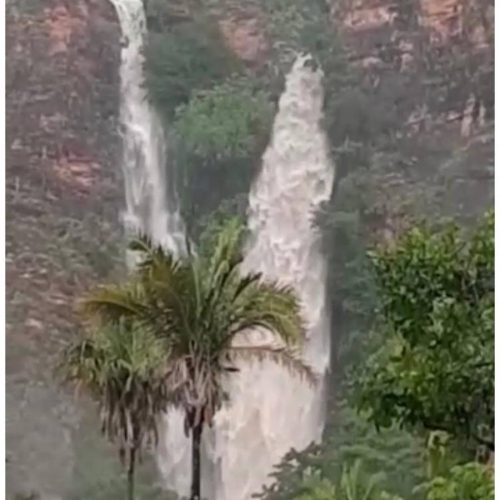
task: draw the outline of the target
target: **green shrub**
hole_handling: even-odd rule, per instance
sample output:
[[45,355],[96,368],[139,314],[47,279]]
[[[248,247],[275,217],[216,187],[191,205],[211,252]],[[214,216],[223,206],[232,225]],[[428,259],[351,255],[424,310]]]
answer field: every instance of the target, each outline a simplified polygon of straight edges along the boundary
[[215,87],[209,91],[197,93],[188,104],[178,109],[175,124],[175,167],[180,186],[182,208],[191,236],[196,236],[196,228],[203,217],[215,211],[224,200],[232,200],[241,193],[246,197],[262,154],[268,140],[273,114],[273,106],[267,93],[262,91],[256,90],[252,81],[240,78]]
[[[311,477],[315,477],[319,480],[327,480],[336,486],[338,495],[342,492],[341,482],[356,482],[359,488],[368,486],[372,477],[376,477],[378,490],[390,491],[406,499],[410,498],[415,487],[423,482],[426,478],[424,465],[425,451],[423,440],[395,427],[377,432],[373,425],[358,414],[344,402],[340,404],[332,416],[330,424],[325,430],[324,442],[319,446],[312,446],[303,452],[290,452],[272,475],[276,482],[262,491],[257,498],[268,500],[285,500],[294,499],[304,492],[304,488],[311,485]],[[353,465],[347,474],[345,466],[349,464]],[[354,467],[359,461],[362,465]]]
[[454,224],[437,232],[425,227],[415,227],[392,245],[372,254],[380,300],[379,316],[375,332],[384,340],[380,350],[363,362],[358,380],[358,408],[370,413],[370,419],[379,427],[389,427],[394,423],[412,429],[444,430],[472,453],[478,446],[493,449],[494,421],[494,345],[494,302],[493,285],[494,263],[494,215],[490,213],[485,216],[472,235],[464,236]]
[[232,158],[241,158],[252,156],[256,151],[260,151],[262,143],[267,141],[273,115],[273,108],[268,94],[262,90],[254,92],[246,80],[237,80],[219,85],[210,90],[196,93],[187,104],[177,107],[175,126],[177,134],[181,139],[183,148],[191,154],[209,159],[221,160]]
[[147,91],[150,99],[160,112],[169,119],[173,117],[177,106],[187,102],[194,91],[211,88],[215,84],[239,69],[239,65],[235,58],[225,46],[216,25],[208,19],[201,18],[173,26],[169,31],[149,34],[145,50],[145,60],[144,65]]
[[493,472],[486,466],[475,462],[472,462],[457,466],[451,468],[448,475],[436,477],[422,487],[426,490],[426,500],[493,500],[494,496],[494,489]]
[[188,21],[191,19],[191,12],[187,0],[144,0],[144,4],[147,22],[148,30],[155,32],[161,32],[176,24]]
[[[216,210],[207,216],[203,217],[196,226],[195,236],[198,236],[200,253],[209,256],[213,250],[218,235],[230,221],[236,219],[241,227],[245,226],[245,219],[246,197],[241,196],[237,196],[233,199],[229,200],[224,200]],[[243,240],[246,233],[242,232]]]

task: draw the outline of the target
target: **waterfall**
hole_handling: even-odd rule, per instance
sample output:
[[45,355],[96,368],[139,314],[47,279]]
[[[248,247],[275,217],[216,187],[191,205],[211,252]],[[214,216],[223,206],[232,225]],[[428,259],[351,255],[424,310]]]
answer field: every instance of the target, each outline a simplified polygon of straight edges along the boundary
[[175,252],[183,252],[185,236],[176,198],[172,189],[167,193],[166,165],[167,155],[165,138],[161,120],[148,101],[144,87],[143,64],[142,52],[147,28],[145,14],[142,0],[112,0],[118,16],[122,31],[122,45],[120,74],[121,80],[121,103],[120,118],[123,136],[123,157],[122,164],[125,186],[126,209],[123,214],[123,221],[128,235],[147,234],[156,242]]
[[[333,169],[328,157],[327,140],[321,128],[323,97],[321,72],[311,68],[307,57],[299,57],[288,76],[274,125],[272,141],[263,158],[262,170],[250,193],[249,227],[251,236],[244,264],[245,270],[260,271],[265,277],[293,285],[300,297],[307,326],[307,338],[303,353],[306,360],[320,375],[319,387],[313,388],[279,367],[267,362],[242,365],[240,372],[229,380],[230,403],[216,415],[214,430],[206,430],[203,437],[202,494],[209,500],[248,500],[267,480],[272,468],[291,447],[300,449],[320,439],[323,427],[323,379],[329,365],[329,323],[325,303],[325,264],[321,255],[319,237],[312,227],[312,217],[319,204],[330,197],[333,180]],[[185,234],[174,189],[168,186],[166,167],[167,154],[166,141],[161,121],[147,100],[143,85],[142,52],[146,30],[146,21],[142,0],[111,0],[116,9],[122,29],[121,93],[121,119],[124,151],[122,164],[125,186],[126,209],[122,215],[127,234],[147,233],[155,242],[177,253],[185,252]],[[190,481],[190,441],[184,435],[182,413],[176,411],[165,414],[158,453],[158,464],[166,485],[182,494],[188,493]]]
[[280,366],[267,362],[243,366],[240,373],[231,378],[230,404],[216,416],[216,432],[213,459],[216,463],[216,500],[249,500],[252,494],[259,491],[272,469],[292,447],[299,450],[321,438],[324,422],[324,378],[329,367],[330,355],[329,319],[326,304],[326,266],[321,252],[319,235],[312,225],[314,213],[331,195],[334,172],[328,153],[328,142],[321,125],[323,102],[322,73],[312,69],[309,58],[303,56],[298,58],[288,76],[273,128],[272,140],[263,157],[262,169],[250,192],[248,225],[251,234],[244,263],[245,270],[262,272],[264,277],[293,285],[302,303],[302,313],[307,325],[307,338],[303,351],[304,358],[321,377],[315,389],[293,376]]
[[[122,215],[127,235],[146,234],[163,247],[178,254],[185,253],[185,234],[173,185],[168,187],[166,167],[167,155],[166,139],[160,118],[148,101],[144,87],[143,60],[142,54],[147,27],[144,9],[142,0],[111,0],[117,12],[122,32],[122,43],[120,75],[121,79],[121,103],[120,118],[123,136],[123,154],[122,165],[125,188],[126,209]],[[168,486],[178,490],[190,481],[189,462],[185,462],[189,443],[183,432],[183,418],[180,411],[172,411],[164,417],[162,437],[158,460],[160,468],[167,481]],[[133,267],[135,263],[135,255],[128,255],[129,266]],[[162,450],[168,450],[165,460]]]

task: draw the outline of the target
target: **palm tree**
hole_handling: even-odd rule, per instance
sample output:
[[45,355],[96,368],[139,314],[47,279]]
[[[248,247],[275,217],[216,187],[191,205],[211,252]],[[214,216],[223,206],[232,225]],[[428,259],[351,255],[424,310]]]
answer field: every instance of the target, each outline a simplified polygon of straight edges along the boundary
[[[343,467],[342,474],[340,480],[340,488],[346,500],[371,500],[376,498],[380,498],[380,492],[378,488],[380,484],[385,478],[385,474],[382,472],[365,476],[362,469],[362,463],[361,459],[357,459],[352,465]],[[391,496],[386,493],[384,496],[389,499]],[[397,497],[391,497],[395,500],[397,500]]]
[[118,445],[120,459],[127,471],[127,492],[128,500],[134,500],[134,480],[136,460],[141,458],[140,454],[143,447],[158,443],[157,418],[166,408],[165,377],[165,363],[166,355],[164,343],[154,336],[151,331],[131,321],[121,321],[118,323],[97,328],[84,338],[71,345],[66,351],[63,366],[68,379],[76,382],[78,391],[82,386],[99,402],[100,408],[101,432],[112,442]]
[[[283,365],[314,383],[314,373],[298,358],[295,348],[303,337],[303,328],[297,299],[289,287],[263,281],[259,273],[242,275],[239,268],[242,261],[240,250],[241,228],[236,221],[232,221],[220,232],[211,256],[195,256],[189,252],[187,258],[179,258],[157,246],[152,245],[148,238],[141,238],[130,244],[130,249],[140,254],[140,262],[136,270],[124,284],[104,286],[98,289],[84,301],[84,310],[90,318],[97,319],[103,324],[116,324],[125,319],[134,321],[164,343],[166,354],[166,384],[170,404],[182,408],[185,415],[185,431],[192,437],[192,475],[191,500],[200,500],[201,481],[200,446],[204,424],[211,425],[215,414],[227,396],[223,388],[224,376],[237,370],[233,363],[239,358],[260,360],[267,358]],[[246,332],[257,328],[264,329],[273,333],[278,341],[271,344],[252,345],[234,341]]]

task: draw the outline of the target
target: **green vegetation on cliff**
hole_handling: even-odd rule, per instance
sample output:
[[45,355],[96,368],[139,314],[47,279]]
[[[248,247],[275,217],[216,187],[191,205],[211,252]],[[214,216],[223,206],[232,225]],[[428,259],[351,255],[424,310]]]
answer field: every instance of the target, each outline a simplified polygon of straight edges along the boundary
[[434,234],[428,229],[414,228],[394,246],[374,254],[372,258],[380,297],[380,314],[374,333],[383,339],[383,346],[366,361],[358,383],[359,407],[367,412],[377,427],[387,426],[394,422],[404,427],[445,431],[466,447],[486,446],[492,452],[494,447],[494,218],[489,214],[471,237],[465,239],[454,225]]
[[220,82],[239,69],[238,61],[225,46],[218,31],[209,18],[195,18],[157,32],[150,32],[145,52],[145,64],[146,86],[151,100],[163,115],[169,120],[174,117],[178,106],[187,103],[192,95],[197,91],[205,90]]

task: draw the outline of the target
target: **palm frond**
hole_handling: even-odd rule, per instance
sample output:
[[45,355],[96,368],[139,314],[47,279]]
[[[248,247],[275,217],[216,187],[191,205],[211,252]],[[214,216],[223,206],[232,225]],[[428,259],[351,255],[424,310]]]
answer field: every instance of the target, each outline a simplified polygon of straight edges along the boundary
[[241,294],[245,293],[249,287],[255,284],[260,281],[262,277],[261,273],[250,273],[240,279],[235,288],[234,295],[233,293],[232,300],[237,301]]
[[67,379],[75,382],[78,388],[83,387],[100,405],[101,432],[112,442],[116,442],[119,448],[121,457],[127,460],[131,449],[139,450],[147,444],[156,444],[158,436],[156,425],[158,415],[167,409],[168,394],[165,382],[167,352],[163,343],[150,331],[143,329],[140,324],[122,321],[117,325],[100,328],[92,332],[90,336],[74,343],[66,352],[65,361]]
[[169,391],[169,404],[183,409],[186,415],[185,431],[202,420],[210,425],[215,413],[220,407],[226,395],[222,387],[220,375],[225,369],[216,362],[211,363],[199,356],[188,356],[175,356],[168,364],[168,368],[166,376],[166,385]]
[[144,327],[154,329],[161,338],[183,342],[188,341],[193,335],[197,313],[197,305],[196,282],[191,263],[174,257],[173,253],[165,252],[160,246],[154,247],[148,238],[144,237],[134,240],[128,248],[143,254],[136,270],[125,285],[109,285],[98,288],[83,301],[82,308],[85,316],[90,319],[98,319],[101,324],[117,324],[123,317],[141,321]]
[[[198,310],[199,296],[197,278],[192,261],[177,258],[173,253],[164,251],[161,246],[152,247],[148,240],[144,239],[134,248],[143,248],[145,255],[137,269],[136,278],[141,284],[145,295],[149,310],[150,322],[158,324],[161,320],[168,328],[169,333],[175,330],[177,334],[186,334],[192,337]],[[166,334],[164,327],[162,335]]]
[[256,327],[263,327],[275,334],[287,344],[300,344],[304,338],[305,327],[300,312],[300,306],[292,288],[274,283],[265,283],[261,281],[254,281],[248,285],[245,291],[241,293],[234,304],[234,316],[228,333],[232,337],[244,330]]
[[90,319],[98,319],[102,322],[118,323],[124,317],[141,317],[146,311],[146,306],[144,302],[144,294],[139,283],[131,281],[123,285],[105,285],[98,288],[87,296],[81,303],[81,308],[83,315]]
[[284,346],[260,345],[262,346],[233,346],[228,350],[229,354],[233,360],[239,358],[245,360],[253,360],[262,361],[267,359],[286,368],[291,373],[301,378],[310,384],[315,385],[318,380],[317,376],[311,367],[305,363],[295,351]]
[[182,267],[183,261],[170,252],[165,252],[161,246],[150,248],[143,256],[143,260],[137,265],[137,274],[141,275],[161,277],[165,276],[167,278],[175,274],[178,269]]
[[212,284],[216,282],[214,279],[221,274],[221,267],[227,266],[234,267],[234,262],[241,262],[241,237],[243,229],[237,218],[232,218],[227,222],[218,236],[215,247],[213,251],[212,256],[206,266],[207,270],[207,275],[211,278]]
[[151,238],[145,234],[142,234],[130,241],[128,246],[129,250],[145,254],[149,254],[154,247],[154,245]]
[[99,367],[102,363],[103,353],[96,344],[95,340],[91,338],[86,338],[72,343],[65,351],[62,361],[59,368],[65,380],[69,382],[77,382],[77,391],[83,384],[90,392],[94,392],[94,386],[97,382],[98,378]]

